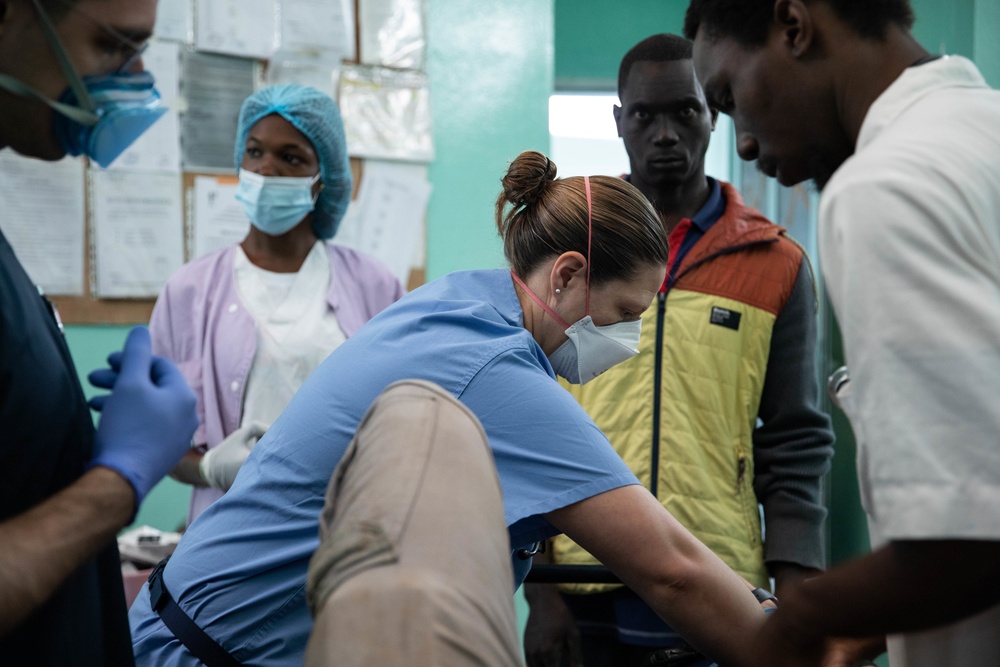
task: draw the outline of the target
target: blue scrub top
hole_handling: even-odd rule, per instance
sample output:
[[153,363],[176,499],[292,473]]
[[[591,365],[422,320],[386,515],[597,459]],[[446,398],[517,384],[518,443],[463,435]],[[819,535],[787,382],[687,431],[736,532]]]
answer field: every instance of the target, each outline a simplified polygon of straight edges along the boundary
[[[308,379],[248,458],[229,493],[208,508],[189,528],[165,570],[165,585],[187,614],[240,661],[271,665],[301,665],[312,622],[304,597],[308,562],[318,543],[318,522],[328,481],[372,400],[394,380],[417,378],[437,383],[468,407],[481,421],[493,452],[502,489],[512,552],[557,533],[541,515],[637,480],[579,404],[557,382],[548,358],[523,325],[523,314],[508,270],[456,272],[419,288],[382,312],[332,353]],[[152,611],[144,588],[129,612],[138,665],[197,665]],[[516,587],[523,580],[529,562],[515,559]]]

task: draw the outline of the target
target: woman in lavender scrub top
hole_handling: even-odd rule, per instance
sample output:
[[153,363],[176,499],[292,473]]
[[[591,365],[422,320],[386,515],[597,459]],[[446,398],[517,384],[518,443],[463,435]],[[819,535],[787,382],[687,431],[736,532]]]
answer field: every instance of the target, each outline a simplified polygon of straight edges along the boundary
[[249,230],[242,242],[202,256],[182,267],[168,281],[154,308],[150,324],[154,352],[177,363],[197,395],[200,422],[190,450],[171,474],[175,479],[194,486],[188,522],[228,490],[247,455],[308,376],[334,350],[376,314],[403,295],[403,288],[391,272],[375,259],[326,241],[335,235],[351,196],[352,182],[343,124],[336,103],[325,94],[306,86],[293,84],[269,87],[250,96],[241,107],[234,160],[240,174],[237,195],[250,221]]

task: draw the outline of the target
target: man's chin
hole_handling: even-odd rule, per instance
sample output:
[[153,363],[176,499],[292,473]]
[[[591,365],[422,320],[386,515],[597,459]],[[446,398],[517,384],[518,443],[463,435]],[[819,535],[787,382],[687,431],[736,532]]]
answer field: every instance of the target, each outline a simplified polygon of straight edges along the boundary
[[805,171],[786,171],[778,169],[775,176],[780,185],[787,187],[793,187],[802,183],[810,183],[814,185],[818,191],[822,191],[823,188],[832,176],[833,171],[821,165],[818,164]]

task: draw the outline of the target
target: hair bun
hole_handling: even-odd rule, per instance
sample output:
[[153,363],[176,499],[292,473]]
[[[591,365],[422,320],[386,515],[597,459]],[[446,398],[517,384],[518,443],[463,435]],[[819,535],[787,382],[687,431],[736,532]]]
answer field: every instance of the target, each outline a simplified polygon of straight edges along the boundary
[[541,198],[549,182],[555,180],[557,171],[556,166],[547,156],[535,151],[524,151],[510,165],[507,173],[502,180],[504,195],[507,201],[516,206],[531,206]]

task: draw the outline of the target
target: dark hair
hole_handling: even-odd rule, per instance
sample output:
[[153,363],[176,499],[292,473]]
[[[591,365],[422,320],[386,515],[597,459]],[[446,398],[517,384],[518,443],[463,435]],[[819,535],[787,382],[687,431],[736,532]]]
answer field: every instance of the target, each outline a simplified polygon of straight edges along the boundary
[[[774,0],[691,0],[685,16],[684,35],[693,41],[700,27],[704,29],[707,37],[712,40],[721,37],[731,38],[744,47],[760,46],[765,43],[773,18]],[[825,2],[835,14],[863,38],[882,40],[888,27],[894,24],[908,29],[913,25],[914,17],[909,0],[804,0],[808,2]]]
[[[50,20],[54,23],[58,22],[68,14],[70,10],[76,6],[79,0],[39,0],[40,5]],[[26,4],[30,4],[32,0],[26,0]]]
[[[556,165],[541,153],[526,150],[514,160],[502,180],[503,190],[496,201],[496,222],[504,244],[504,253],[514,273],[523,278],[548,259],[569,251],[578,251],[586,257],[588,253],[588,210],[583,176],[556,179]],[[590,260],[590,284],[602,284],[615,279],[630,279],[643,263],[667,263],[667,241],[663,227],[656,212],[640,191],[620,178],[607,176],[591,176],[590,180],[592,211],[592,236]]]
[[620,99],[630,71],[634,63],[642,61],[659,62],[666,62],[682,60],[690,60],[692,56],[692,42],[680,36],[669,34],[658,34],[649,37],[639,42],[626,53],[621,62],[618,74],[618,94]]

